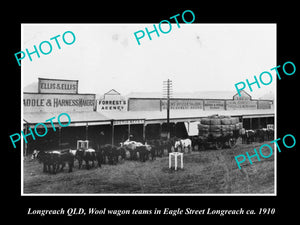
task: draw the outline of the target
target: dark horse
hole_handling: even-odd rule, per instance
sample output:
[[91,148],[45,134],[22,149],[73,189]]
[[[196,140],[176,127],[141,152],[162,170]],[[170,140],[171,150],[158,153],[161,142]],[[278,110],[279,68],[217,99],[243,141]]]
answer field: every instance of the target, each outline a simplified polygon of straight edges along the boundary
[[113,145],[109,144],[104,145],[100,146],[100,150],[103,154],[103,161],[101,162],[105,163],[107,158],[109,164],[112,165],[117,164],[119,160],[119,156],[123,159],[125,159],[126,155],[126,151],[124,147],[117,147]]
[[75,156],[78,161],[79,165],[79,169],[80,169],[82,165],[82,161],[85,161],[86,169],[90,169],[90,167],[89,163],[91,160],[92,164],[92,168],[93,167],[95,166],[94,161],[98,160],[97,159],[96,155],[96,151],[93,149],[83,149],[81,148],[77,150]]
[[74,155],[69,152],[68,150],[62,151],[40,151],[34,150],[33,154],[32,155],[32,159],[37,158],[40,163],[43,163],[43,172],[47,172],[55,174],[59,171],[63,171],[64,167],[65,167],[66,163],[68,163],[69,171],[71,173],[74,166]]

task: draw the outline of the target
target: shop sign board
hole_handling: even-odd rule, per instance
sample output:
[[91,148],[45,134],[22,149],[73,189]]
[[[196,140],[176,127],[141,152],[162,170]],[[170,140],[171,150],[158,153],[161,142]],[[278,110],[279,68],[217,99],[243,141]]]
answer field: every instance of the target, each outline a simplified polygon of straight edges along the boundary
[[38,92],[41,93],[62,93],[77,94],[78,92],[78,80],[71,80],[53,79],[39,78],[38,81]]
[[117,120],[113,121],[113,125],[127,125],[140,124],[144,124],[145,120],[141,119],[136,119],[138,120]]
[[97,111],[127,111],[127,101],[125,97],[123,96],[118,92],[113,89],[106,93],[98,99],[97,100]]
[[225,108],[225,101],[223,100],[204,100],[204,110],[224,110]]
[[272,101],[260,101],[259,99],[258,104],[258,109],[271,109],[272,103]]
[[[198,109],[203,109],[203,100],[193,99],[171,99],[170,102],[170,109],[173,110],[181,110]],[[167,100],[162,100],[161,103],[161,108],[162,110],[166,110],[167,108]]]
[[226,109],[229,110],[256,110],[257,108],[257,101],[255,100],[227,100],[226,103]]
[[23,93],[23,106],[24,112],[58,112],[81,111],[93,111],[95,106],[95,94],[50,94],[28,93]]

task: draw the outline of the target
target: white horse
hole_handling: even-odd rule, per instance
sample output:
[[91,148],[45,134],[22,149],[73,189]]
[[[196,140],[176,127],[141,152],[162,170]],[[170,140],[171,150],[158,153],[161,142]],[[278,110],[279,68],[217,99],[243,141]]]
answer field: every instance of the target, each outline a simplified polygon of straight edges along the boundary
[[176,150],[178,151],[178,147],[180,147],[182,151],[186,148],[188,149],[188,152],[191,152],[192,147],[192,143],[190,139],[182,139],[175,141],[174,147],[175,149]]

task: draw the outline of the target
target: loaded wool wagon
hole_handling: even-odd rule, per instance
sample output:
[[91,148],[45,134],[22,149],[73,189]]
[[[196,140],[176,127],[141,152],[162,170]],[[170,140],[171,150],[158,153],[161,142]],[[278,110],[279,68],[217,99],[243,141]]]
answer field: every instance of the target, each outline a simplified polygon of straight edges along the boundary
[[199,131],[197,140],[199,151],[207,148],[214,147],[217,149],[222,149],[220,148],[228,147],[233,148],[236,144],[237,140],[241,133],[242,128],[242,124],[237,117],[223,116],[214,115],[204,118],[202,118],[198,127],[198,131]]

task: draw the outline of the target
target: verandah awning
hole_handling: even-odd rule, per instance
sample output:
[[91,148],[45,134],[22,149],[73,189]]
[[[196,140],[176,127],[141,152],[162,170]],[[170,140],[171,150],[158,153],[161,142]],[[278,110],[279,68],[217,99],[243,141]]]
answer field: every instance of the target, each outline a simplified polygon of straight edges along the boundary
[[[71,120],[71,124],[68,126],[85,126],[100,125],[111,124],[111,120],[100,113],[98,112],[93,111],[91,112],[64,112],[66,113],[70,116]],[[38,123],[44,123],[48,126],[52,126],[50,121],[46,122],[45,121],[50,119],[50,118],[54,117],[53,122],[54,126],[59,126],[57,118],[62,113],[56,112],[32,112],[30,113],[24,113],[23,116],[23,121],[31,127]],[[67,116],[62,115],[60,118],[60,123],[65,123],[69,122]]]
[[[111,124],[112,120],[114,125],[133,124],[145,124],[166,123],[166,111],[127,111],[105,112],[97,112],[93,111],[81,112],[72,112],[67,112],[71,119],[71,124],[68,126],[85,126],[100,125]],[[226,110],[218,111],[187,110],[170,110],[170,122],[188,122],[197,121],[201,118],[209,116],[215,114],[233,116],[240,116],[244,118],[249,118],[272,117],[276,114],[274,109],[270,109],[266,110],[234,110],[230,111]],[[51,126],[51,122],[45,123],[45,121],[55,116],[54,125],[58,126],[57,118],[60,113],[56,112],[34,112],[30,113],[24,113],[23,119],[28,125],[33,126],[38,123],[44,123],[47,125]],[[64,123],[68,122],[68,118],[65,116],[61,116],[61,122]]]

